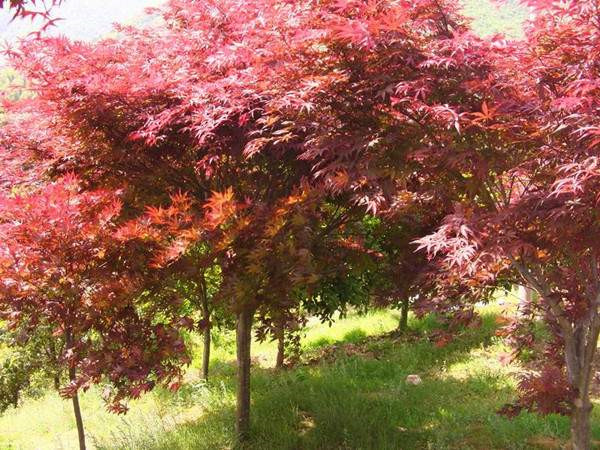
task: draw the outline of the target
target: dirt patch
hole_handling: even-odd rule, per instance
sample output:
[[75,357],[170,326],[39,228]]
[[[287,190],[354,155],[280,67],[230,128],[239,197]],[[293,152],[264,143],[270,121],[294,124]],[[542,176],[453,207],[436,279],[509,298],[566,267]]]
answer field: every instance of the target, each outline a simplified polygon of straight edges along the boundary
[[304,365],[317,365],[326,362],[332,362],[341,357],[350,357],[355,356],[363,358],[378,359],[382,352],[369,348],[368,343],[355,344],[351,343],[345,344],[335,344],[322,349],[317,352],[310,355],[304,361]]
[[367,337],[356,343],[341,343],[333,344],[318,350],[312,351],[304,356],[301,364],[313,366],[325,362],[332,362],[341,357],[349,357],[354,356],[371,359],[379,359],[386,349],[382,348],[377,348],[381,346],[389,347],[391,345],[412,342],[416,342],[423,339],[423,335],[416,332],[410,332],[400,333],[395,331],[383,335]]

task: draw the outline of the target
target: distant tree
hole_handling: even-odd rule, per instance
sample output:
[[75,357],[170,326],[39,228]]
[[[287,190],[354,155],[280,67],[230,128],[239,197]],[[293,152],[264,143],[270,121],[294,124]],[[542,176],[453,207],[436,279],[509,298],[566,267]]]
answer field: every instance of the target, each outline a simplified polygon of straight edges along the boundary
[[179,309],[183,315],[190,319],[194,329],[202,332],[203,338],[203,346],[201,375],[204,380],[208,382],[211,345],[211,331],[215,322],[218,326],[223,322],[227,322],[228,312],[221,305],[214,301],[215,294],[219,291],[222,281],[221,270],[218,264],[210,262],[212,257],[205,246],[201,245],[188,251],[174,263],[160,269],[153,268],[152,274],[145,282],[145,293],[152,302],[165,303],[180,303]]
[[20,401],[31,389],[35,377],[40,375],[43,380],[52,382],[55,389],[58,393],[61,387],[63,367],[59,359],[63,350],[57,340],[51,336],[53,331],[48,327],[37,326],[34,334],[28,332],[27,327],[23,327],[10,330],[6,329],[0,329],[0,345],[7,349],[0,373],[0,412],[10,407],[17,407]]
[[415,251],[413,241],[434,230],[444,215],[445,208],[437,202],[430,201],[424,204],[416,200],[409,206],[378,216],[366,216],[365,221],[365,245],[378,254],[369,270],[368,279],[368,294],[371,298],[370,303],[375,306],[389,306],[400,309],[400,317],[398,325],[398,332],[402,333],[407,331],[409,310],[414,309],[419,315],[434,311],[440,312],[438,308],[432,308],[429,297],[434,294],[430,276],[433,269],[426,255]]

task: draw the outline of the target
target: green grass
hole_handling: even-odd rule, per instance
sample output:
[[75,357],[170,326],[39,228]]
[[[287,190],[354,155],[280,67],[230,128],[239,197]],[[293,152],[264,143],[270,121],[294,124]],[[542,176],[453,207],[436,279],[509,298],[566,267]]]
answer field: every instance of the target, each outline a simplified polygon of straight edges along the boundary
[[[438,349],[426,336],[436,327],[434,319],[411,320],[412,333],[403,339],[388,334],[397,325],[397,313],[380,312],[340,319],[331,327],[314,322],[310,324],[303,345],[308,363],[287,371],[277,372],[272,367],[275,349],[274,343],[255,344],[252,395],[252,449],[510,449],[541,448],[568,439],[568,421],[564,417],[523,414],[511,421],[494,412],[514,397],[516,367],[501,364],[500,359],[507,350],[494,334],[497,308],[486,308],[483,327],[466,330],[450,344]],[[97,391],[92,390],[82,396],[82,405],[90,443],[101,449],[233,449],[233,424],[235,399],[233,334],[227,333],[218,336],[212,364],[212,381],[208,386],[197,379],[196,357],[188,375],[188,381],[176,395],[159,389],[131,404],[131,411],[125,416],[114,416],[105,412]],[[49,393],[38,400],[27,400],[23,406],[0,417],[0,449],[75,449],[76,437],[69,403]],[[424,382],[417,386],[406,385],[407,374],[419,374]],[[594,413],[594,435],[600,438],[600,414]]]
[[498,33],[502,33],[514,38],[518,38],[523,36],[523,25],[529,16],[529,11],[520,4],[518,0],[505,0],[503,5],[494,4],[494,0],[462,0],[464,15],[472,19],[471,25],[475,32],[482,36],[488,36]]

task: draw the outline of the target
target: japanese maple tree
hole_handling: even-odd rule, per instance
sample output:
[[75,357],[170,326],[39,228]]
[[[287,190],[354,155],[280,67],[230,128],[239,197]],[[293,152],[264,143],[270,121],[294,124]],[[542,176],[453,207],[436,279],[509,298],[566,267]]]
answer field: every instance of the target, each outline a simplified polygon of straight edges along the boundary
[[135,289],[140,285],[122,257],[119,242],[112,235],[115,230],[115,219],[120,211],[120,201],[112,194],[100,191],[81,193],[78,180],[70,175],[23,193],[4,195],[0,198],[0,317],[9,329],[20,329],[23,345],[33,341],[42,333],[44,339],[54,341],[58,361],[68,374],[69,383],[60,390],[63,395],[72,399],[79,437],[80,448],[85,448],[85,436],[77,392],[95,383],[106,381],[113,387],[105,393],[115,411],[123,411],[122,399],[138,396],[158,382],[172,382],[179,377],[181,364],[187,361],[179,334],[165,321],[159,322],[143,311],[143,303],[135,303],[140,293]]
[[[343,1],[324,6],[317,19],[313,19],[311,40],[296,49],[309,62],[297,69],[304,84],[288,85],[288,92],[305,99],[305,104],[289,106],[287,112],[310,131],[301,156],[313,163],[313,175],[331,195],[342,198],[347,206],[358,207],[370,214],[380,216],[381,226],[370,239],[373,247],[384,255],[376,269],[380,297],[415,295],[419,290],[419,309],[423,311],[436,309],[454,313],[464,306],[468,310],[477,299],[468,299],[467,291],[452,287],[452,294],[461,304],[444,301],[441,291],[429,273],[439,269],[436,264],[430,265],[424,256],[414,254],[408,243],[435,227],[439,219],[450,210],[451,203],[461,198],[463,189],[476,189],[476,180],[462,175],[458,167],[461,159],[471,157],[466,151],[450,162],[457,170],[449,170],[426,157],[433,152],[444,153],[461,129],[459,109],[479,106],[482,100],[470,91],[469,84],[483,84],[492,69],[487,57],[492,47],[469,33],[467,23],[450,2],[424,0],[416,2],[377,2]],[[424,170],[423,163],[432,164]]]
[[462,130],[444,152],[429,155],[429,166],[450,165],[459,154],[469,155],[458,164],[460,174],[476,182],[476,189],[465,190],[454,211],[437,232],[420,241],[422,246],[443,257],[447,271],[460,279],[493,284],[501,277],[524,285],[540,294],[528,305],[544,319],[555,338],[540,380],[564,377],[565,389],[562,396],[553,394],[555,408],[548,406],[548,397],[532,397],[531,390],[550,388],[546,383],[529,378],[522,385],[533,400],[525,404],[543,411],[566,411],[559,403],[566,402],[572,421],[572,447],[578,449],[590,449],[590,386],[600,326],[599,311],[598,244],[596,239],[598,182],[597,159],[598,132],[597,109],[599,16],[598,3],[591,1],[528,1],[538,12],[523,42],[507,42],[497,38],[492,44],[493,50],[486,58],[494,67],[487,78],[469,85],[473,99],[479,98],[480,107],[465,102],[456,108]]
[[[257,317],[261,333],[292,317],[302,301],[310,301],[339,273],[351,272],[344,258],[386,250],[385,276],[392,292],[410,292],[424,267],[434,267],[435,296],[425,307],[454,311],[477,300],[475,295],[500,282],[520,282],[539,292],[538,308],[557,337],[555,344],[564,354],[564,366],[555,360],[552,373],[564,373],[569,385],[574,448],[589,448],[589,384],[600,324],[597,309],[598,286],[597,251],[594,240],[597,181],[597,69],[598,7],[594,1],[528,1],[541,9],[524,42],[509,42],[498,36],[485,41],[473,35],[451,2],[438,0],[398,1],[228,0],[199,2],[172,0],[162,14],[162,25],[139,29],[121,26],[119,37],[88,45],[62,38],[40,39],[11,54],[14,65],[25,74],[38,96],[8,107],[12,117],[4,144],[21,149],[35,144],[38,171],[53,179],[71,171],[78,175],[86,197],[99,188],[121,192],[117,239],[139,262],[140,287],[152,285],[161,271],[193,277],[218,264],[223,282],[211,298],[226,305],[237,317],[239,382],[238,431],[242,438],[249,432],[250,331]],[[367,248],[359,230],[347,223],[361,220],[363,210],[410,232],[384,238],[386,248]],[[430,230],[451,205],[454,210],[436,232],[419,241],[436,258],[429,263],[407,251],[407,237]],[[176,311],[178,298],[158,295],[149,301]],[[27,158],[7,166],[13,174],[23,174]],[[26,139],[18,137],[20,128],[31,132]],[[176,339],[170,343],[172,353],[180,350]],[[193,255],[199,247],[207,250],[200,258]]]
[[[315,280],[311,270],[310,235],[318,225],[320,192],[306,183],[311,173],[310,164],[297,158],[301,136],[295,135],[276,108],[293,100],[275,96],[274,81],[282,65],[296,61],[288,52],[283,38],[292,38],[301,29],[286,25],[312,12],[310,5],[284,2],[194,2],[172,1],[164,14],[165,26],[151,30],[123,29],[120,38],[89,45],[60,39],[42,39],[28,43],[12,60],[25,73],[38,94],[34,100],[11,106],[16,123],[49,123],[37,137],[36,147],[48,149],[52,176],[69,171],[77,172],[86,188],[122,189],[122,219],[131,219],[120,228],[118,238],[130,247],[145,250],[152,258],[149,271],[175,266],[185,259],[200,267],[219,263],[223,279],[221,291],[214,296],[227,304],[238,317],[240,384],[238,428],[241,436],[247,435],[249,407],[249,350],[252,320],[256,309],[286,308],[291,295],[276,295]],[[188,254],[200,245],[209,249],[206,256],[193,261]]]

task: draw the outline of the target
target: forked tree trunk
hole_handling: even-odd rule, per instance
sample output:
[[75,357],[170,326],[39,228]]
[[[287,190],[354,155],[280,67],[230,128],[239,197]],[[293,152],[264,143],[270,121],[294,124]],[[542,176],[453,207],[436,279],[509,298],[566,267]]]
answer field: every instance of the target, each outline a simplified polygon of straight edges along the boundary
[[250,428],[250,377],[251,355],[251,333],[253,317],[253,311],[247,308],[238,314],[237,321],[236,343],[237,351],[237,380],[238,384],[237,395],[236,422],[236,429],[238,441],[242,445],[248,441]]
[[401,312],[401,316],[398,329],[402,333],[406,332],[408,328],[408,323],[409,303],[409,299],[405,298],[402,302]]
[[546,301],[549,308],[548,312],[558,324],[564,343],[564,350],[569,386],[575,395],[572,405],[571,416],[571,449],[576,450],[587,450],[591,449],[590,415],[592,407],[589,396],[593,364],[597,349],[598,338],[600,333],[600,317],[598,309],[600,305],[600,278],[597,257],[593,252],[590,265],[595,289],[590,289],[589,300],[589,313],[584,317],[578,318],[575,324],[570,321],[564,310],[563,306],[557,301],[549,284],[524,264],[511,257],[513,265],[517,269],[529,286],[536,291]]
[[276,368],[281,370],[284,366],[285,354],[285,331],[283,325],[280,325],[277,330],[277,349]]

